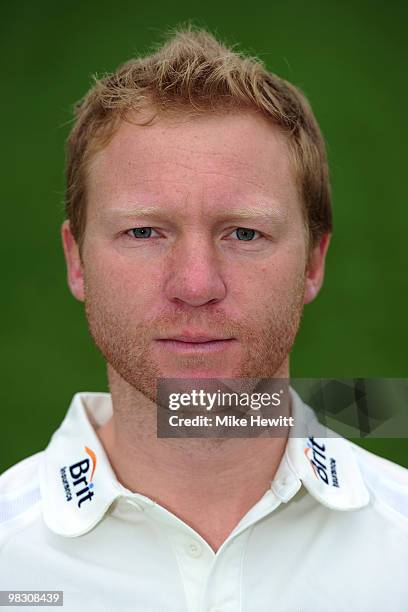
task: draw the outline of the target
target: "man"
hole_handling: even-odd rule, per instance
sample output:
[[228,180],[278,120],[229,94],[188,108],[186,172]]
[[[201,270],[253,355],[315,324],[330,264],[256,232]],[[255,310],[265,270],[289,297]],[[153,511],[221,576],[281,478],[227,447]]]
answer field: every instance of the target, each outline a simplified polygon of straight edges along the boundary
[[[406,610],[405,566],[408,560],[407,471],[340,438],[304,439],[292,435],[220,438],[158,438],[155,405],[158,379],[288,379],[290,354],[304,305],[312,301],[321,288],[331,227],[330,191],[324,145],[317,123],[303,95],[296,88],[267,71],[259,61],[232,52],[204,31],[181,30],[152,56],[132,60],[95,84],[79,106],[68,144],[67,217],[61,230],[71,292],[85,307],[91,335],[107,361],[110,394],[77,393],[65,419],[45,450],[11,468],[1,477],[0,585],[3,590],[64,591],[64,607],[69,610],[213,611],[280,612]],[[292,390],[289,408],[294,421],[301,421],[308,408]]]

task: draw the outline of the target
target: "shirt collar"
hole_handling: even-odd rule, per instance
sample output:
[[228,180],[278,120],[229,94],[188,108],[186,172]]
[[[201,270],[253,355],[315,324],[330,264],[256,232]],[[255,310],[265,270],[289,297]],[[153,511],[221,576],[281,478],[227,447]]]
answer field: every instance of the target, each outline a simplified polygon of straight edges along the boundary
[[[46,525],[57,534],[70,537],[83,535],[97,525],[116,499],[121,496],[146,501],[144,496],[133,493],[120,484],[114,473],[104,449],[94,429],[108,420],[112,413],[111,396],[106,393],[79,393],[74,396],[69,409],[60,427],[53,435],[44,453],[40,469],[40,484],[43,503],[43,515]],[[369,496],[353,452],[347,440],[339,437],[316,437],[316,418],[312,410],[304,404],[297,394],[291,389],[292,405],[295,427],[288,440],[285,451],[276,474],[271,484],[271,489],[282,502],[288,502],[303,484],[310,494],[326,507],[337,510],[354,510],[368,504]],[[304,435],[309,429],[314,435]]]
[[118,482],[102,445],[94,429],[94,425],[100,425],[108,419],[112,411],[110,395],[105,393],[79,393],[74,396],[68,411],[58,430],[54,433],[44,454],[40,469],[40,485],[43,502],[43,516],[46,524],[52,531],[65,536],[79,536],[90,530],[99,522],[115,499],[128,491]]
[[319,423],[312,409],[304,403],[296,392],[290,388],[292,415],[294,419],[294,427],[290,434],[282,460],[272,483],[271,488],[282,501],[287,502],[300,487],[301,482],[310,494],[323,505],[334,510],[354,510],[366,506],[369,502],[369,492],[364,483],[353,449],[347,440]]

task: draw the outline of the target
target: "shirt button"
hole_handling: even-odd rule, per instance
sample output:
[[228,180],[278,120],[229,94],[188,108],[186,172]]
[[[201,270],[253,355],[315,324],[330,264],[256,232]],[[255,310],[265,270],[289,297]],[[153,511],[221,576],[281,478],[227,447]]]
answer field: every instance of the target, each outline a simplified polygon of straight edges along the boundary
[[190,556],[194,558],[197,558],[201,556],[202,552],[202,548],[201,544],[195,541],[191,541],[187,546],[187,551]]
[[276,484],[277,484],[279,488],[284,488],[291,484],[292,479],[288,476],[285,476],[278,480]]

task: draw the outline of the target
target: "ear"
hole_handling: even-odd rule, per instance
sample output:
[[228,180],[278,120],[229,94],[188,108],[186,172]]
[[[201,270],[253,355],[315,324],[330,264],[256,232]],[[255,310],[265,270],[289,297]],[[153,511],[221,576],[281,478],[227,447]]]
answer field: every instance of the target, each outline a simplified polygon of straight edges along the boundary
[[78,246],[71,231],[69,221],[65,220],[61,228],[61,233],[64,252],[67,268],[67,278],[69,287],[75,298],[81,301],[84,301],[84,291],[83,268]]
[[304,304],[311,302],[317,295],[323,283],[325,264],[325,259],[330,240],[330,234],[325,234],[314,248],[310,256],[306,279],[304,299]]

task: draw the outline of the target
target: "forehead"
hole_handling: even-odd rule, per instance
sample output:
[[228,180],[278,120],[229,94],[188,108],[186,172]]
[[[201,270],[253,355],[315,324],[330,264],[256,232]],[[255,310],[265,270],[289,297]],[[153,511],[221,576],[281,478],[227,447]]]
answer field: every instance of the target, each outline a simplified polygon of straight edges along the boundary
[[159,118],[152,125],[144,126],[128,121],[122,122],[108,145],[96,154],[90,163],[88,175],[88,206],[97,210],[116,204],[134,206],[139,200],[144,204],[187,205],[195,204],[196,209],[200,207],[208,213],[211,207],[240,205],[271,200],[285,207],[297,205],[298,193],[294,174],[290,161],[286,137],[279,128],[260,115],[253,112],[237,112],[227,115],[208,115],[184,119]]

